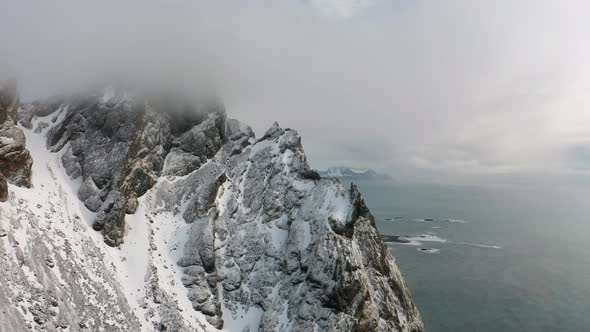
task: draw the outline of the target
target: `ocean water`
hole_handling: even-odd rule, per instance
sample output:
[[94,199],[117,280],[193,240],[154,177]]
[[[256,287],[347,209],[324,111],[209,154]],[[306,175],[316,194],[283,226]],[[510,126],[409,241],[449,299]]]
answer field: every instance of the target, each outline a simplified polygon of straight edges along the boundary
[[356,182],[374,216],[381,234],[406,236],[411,243],[405,244],[393,242],[388,244],[396,258],[424,321],[427,331],[435,332],[512,331],[590,331],[590,188],[558,187],[515,189],[441,186],[431,185],[402,185],[391,182]]

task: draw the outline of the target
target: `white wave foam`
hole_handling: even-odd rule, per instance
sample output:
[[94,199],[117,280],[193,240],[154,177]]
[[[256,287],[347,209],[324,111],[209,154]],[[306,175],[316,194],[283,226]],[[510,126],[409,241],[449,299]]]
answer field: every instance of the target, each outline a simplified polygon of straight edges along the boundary
[[433,242],[437,242],[444,243],[448,241],[433,234],[422,234],[417,236],[405,237],[405,238],[411,241]]
[[414,218],[416,219],[411,219],[411,221],[418,222],[442,222],[455,223],[459,223],[464,224],[468,222],[468,221],[460,219],[446,219],[426,218]]
[[418,248],[417,251],[428,254],[436,254],[440,253],[440,249],[432,248]]
[[483,244],[471,243],[461,242],[457,244],[459,244],[474,247],[482,248],[497,249],[502,249],[502,247],[497,245],[491,245]]
[[458,219],[445,219],[444,221],[452,223],[459,223],[463,224],[468,222],[467,221]]
[[435,219],[431,218],[419,218],[415,219],[412,219],[412,221],[421,222],[432,222],[436,221]]
[[399,240],[406,241],[408,242],[398,242],[398,243],[406,245],[420,246],[424,242],[432,242],[445,243],[448,241],[433,234],[419,234],[421,235],[407,236],[400,236]]

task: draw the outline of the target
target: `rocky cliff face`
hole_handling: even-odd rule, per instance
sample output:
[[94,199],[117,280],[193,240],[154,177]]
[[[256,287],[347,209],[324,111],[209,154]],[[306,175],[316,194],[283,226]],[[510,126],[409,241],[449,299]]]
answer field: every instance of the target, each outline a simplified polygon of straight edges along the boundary
[[8,201],[0,204],[0,254],[4,257],[0,274],[0,321],[7,322],[0,331],[17,331],[42,328],[51,331],[60,329],[121,331],[136,330],[203,331],[221,329],[231,331],[423,331],[423,325],[394,260],[377,233],[373,219],[356,187],[345,188],[337,179],[322,179],[308,166],[298,132],[273,125],[258,141],[249,127],[233,119],[227,119],[222,106],[215,101],[197,104],[157,100],[106,90],[100,93],[71,98],[55,98],[23,106],[19,117],[34,157],[32,190],[9,185]]
[[[51,103],[41,102],[34,104],[28,111],[27,122],[38,114],[49,115],[58,113],[59,118],[47,133],[47,145],[51,152],[63,151],[62,160],[67,173],[74,179],[81,178],[82,184],[78,190],[78,196],[89,210],[97,213],[92,228],[103,233],[107,244],[114,246],[121,244],[124,236],[125,214],[133,214],[138,206],[137,198],[145,194],[156,182],[167,162],[166,175],[183,176],[195,170],[218,150],[225,141],[224,131],[225,115],[220,105],[212,104],[197,108],[186,105],[181,109],[170,110],[161,102],[137,101],[111,90],[102,95],[86,96],[66,100],[52,99]],[[37,128],[44,128],[48,123],[40,123]]]
[[0,84],[0,201],[6,201],[8,196],[8,189],[7,182],[19,186],[31,187],[30,186],[32,160],[26,146],[25,136],[22,130],[16,127],[17,119],[17,111],[19,107],[19,99],[15,81],[10,81]]

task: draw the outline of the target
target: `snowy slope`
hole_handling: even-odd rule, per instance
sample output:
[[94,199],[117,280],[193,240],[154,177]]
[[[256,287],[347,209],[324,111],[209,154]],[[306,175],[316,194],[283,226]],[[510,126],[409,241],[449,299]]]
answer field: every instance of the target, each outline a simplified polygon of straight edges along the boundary
[[[77,197],[78,182],[70,180],[62,166],[60,153],[50,153],[45,147],[45,130],[37,134],[25,129],[28,147],[34,159],[32,181],[35,187],[28,189],[9,185],[10,197],[8,201],[0,204],[0,228],[8,234],[0,239],[0,254],[5,257],[0,275],[0,303],[2,307],[0,331],[22,331],[43,326],[47,329],[62,327],[75,331],[87,326],[94,331],[152,331],[162,324],[176,325],[183,330],[205,330],[210,327],[199,313],[193,310],[181,286],[179,270],[176,265],[178,248],[182,249],[185,223],[169,218],[164,214],[148,218],[150,206],[149,194],[142,198],[139,208],[134,215],[127,215],[128,225],[127,240],[119,249],[106,245],[101,234],[91,229],[91,220],[95,217]],[[159,310],[158,302],[168,303],[166,310]],[[35,119],[34,127],[40,122],[50,122],[50,119]]]

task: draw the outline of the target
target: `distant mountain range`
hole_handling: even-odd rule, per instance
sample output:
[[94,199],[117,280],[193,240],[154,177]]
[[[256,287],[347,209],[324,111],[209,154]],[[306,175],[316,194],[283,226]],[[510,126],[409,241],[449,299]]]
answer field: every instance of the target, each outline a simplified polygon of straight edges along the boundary
[[391,175],[378,173],[371,169],[362,169],[346,167],[331,167],[326,170],[319,172],[320,176],[325,177],[334,177],[346,179],[362,179],[385,180],[390,180],[392,179]]

